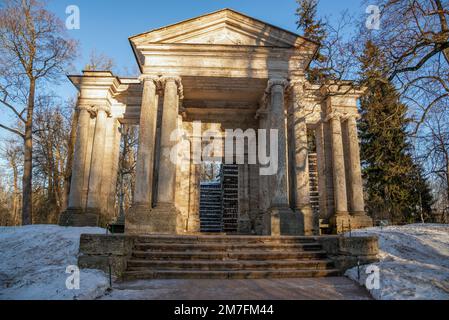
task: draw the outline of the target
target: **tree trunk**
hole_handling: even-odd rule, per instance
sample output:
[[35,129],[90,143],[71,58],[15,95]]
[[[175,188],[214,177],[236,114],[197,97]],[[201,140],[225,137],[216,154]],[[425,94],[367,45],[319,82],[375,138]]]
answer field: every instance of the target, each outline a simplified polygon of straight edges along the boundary
[[34,107],[35,91],[35,79],[31,77],[30,82],[27,110],[27,117],[25,125],[24,150],[24,163],[23,172],[22,211],[22,225],[28,225],[32,224],[32,158],[33,150],[32,131]]
[[20,224],[19,210],[19,198],[18,175],[18,170],[16,161],[15,159],[10,161],[10,164],[13,170],[13,191],[12,212],[12,221],[14,226],[16,226]]

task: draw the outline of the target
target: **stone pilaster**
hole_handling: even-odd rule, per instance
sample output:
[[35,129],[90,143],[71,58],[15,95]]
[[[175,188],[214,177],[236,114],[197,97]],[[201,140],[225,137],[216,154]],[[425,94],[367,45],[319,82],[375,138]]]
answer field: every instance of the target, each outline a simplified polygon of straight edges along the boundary
[[[263,166],[260,164],[259,174],[259,208],[262,222],[261,231],[262,235],[271,235],[271,219],[268,210],[270,206],[270,190],[269,188],[270,176],[262,175],[260,174],[260,170]],[[265,154],[269,154],[268,145],[269,147],[269,127],[268,125],[269,121],[267,112],[261,112],[258,114],[259,124],[259,129],[263,129],[267,130],[265,137],[265,143],[266,141],[265,150],[266,150]],[[259,139],[258,147],[260,148],[264,147]]]
[[189,200],[189,213],[187,225],[187,231],[190,233],[196,233],[200,232],[200,210],[199,206],[200,192],[199,188],[200,184],[200,165],[194,164],[193,160],[193,155],[191,155],[190,168],[190,177]]
[[321,121],[317,125],[315,132],[315,139],[317,155],[318,175],[318,185],[320,200],[320,218],[327,219],[328,217],[327,199],[328,199],[326,182],[327,170],[325,150],[324,125]]
[[278,160],[277,173],[273,177],[273,191],[269,211],[271,215],[271,235],[275,236],[284,235],[297,235],[301,234],[301,228],[298,215],[293,212],[289,206],[288,189],[287,146],[286,128],[285,107],[284,103],[285,99],[285,92],[288,82],[284,79],[270,79],[267,92],[270,92],[271,97],[269,110],[271,121],[271,129],[278,129]]

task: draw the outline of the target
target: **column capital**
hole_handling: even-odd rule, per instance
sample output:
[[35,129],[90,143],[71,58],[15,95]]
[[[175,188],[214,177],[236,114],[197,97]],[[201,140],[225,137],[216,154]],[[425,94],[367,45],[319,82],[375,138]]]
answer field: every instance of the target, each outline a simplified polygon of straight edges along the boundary
[[265,91],[270,92],[274,86],[282,86],[284,90],[288,87],[289,83],[289,82],[287,79],[283,78],[270,78],[268,82],[267,90]]
[[361,115],[359,114],[346,114],[344,117],[345,120],[352,120],[357,121],[361,119]]
[[145,83],[147,81],[151,81],[157,86],[158,86],[160,82],[160,78],[155,76],[142,74],[142,75],[138,76],[140,77],[138,78],[141,83]]
[[181,77],[177,76],[164,76],[160,77],[160,79],[164,84],[168,82],[174,82],[178,85],[182,81]]
[[79,111],[83,111],[83,110],[87,111],[91,113],[93,108],[93,106],[91,105],[87,105],[81,104],[83,105],[79,105],[75,108]]
[[109,106],[105,105],[94,105],[96,106],[92,106],[91,111],[92,114],[97,115],[100,111],[104,111],[107,115],[109,118],[111,115],[111,108]]
[[331,119],[335,119],[338,118],[341,122],[348,120],[353,119],[356,121],[360,119],[361,117],[359,114],[355,113],[350,113],[344,112],[337,110],[330,112],[326,117],[324,121],[325,122],[327,122],[331,120]]
[[178,92],[179,99],[182,100],[184,99],[184,91],[182,83],[182,78],[179,76],[164,76],[159,79],[164,87],[168,82],[173,82],[176,84]]

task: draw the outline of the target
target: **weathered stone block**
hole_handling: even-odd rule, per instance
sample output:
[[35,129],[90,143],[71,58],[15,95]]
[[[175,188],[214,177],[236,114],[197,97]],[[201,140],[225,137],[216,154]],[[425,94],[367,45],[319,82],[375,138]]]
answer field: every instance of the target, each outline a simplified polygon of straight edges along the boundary
[[114,235],[82,234],[80,240],[80,245],[78,261],[78,267],[85,269],[98,269],[108,273],[110,266],[112,272],[115,276],[120,277],[126,269],[128,259],[131,254],[135,238],[131,236],[123,235]]
[[353,237],[331,236],[324,236],[316,238],[328,255],[334,262],[337,268],[341,270],[346,270],[356,266],[358,263],[361,265],[373,263],[378,261],[379,248],[378,245],[378,238],[373,236],[371,237]]
[[143,234],[180,234],[185,233],[186,223],[184,218],[174,206],[157,205],[159,206],[151,209],[137,206],[131,209],[126,217],[125,230],[126,234],[132,235]]
[[303,231],[302,226],[299,215],[291,210],[290,208],[270,208],[271,222],[271,235],[273,236],[290,235],[288,236],[298,235],[302,235]]
[[355,256],[377,256],[379,252],[378,242],[378,238],[373,236],[374,237],[339,237],[339,249],[340,253]]

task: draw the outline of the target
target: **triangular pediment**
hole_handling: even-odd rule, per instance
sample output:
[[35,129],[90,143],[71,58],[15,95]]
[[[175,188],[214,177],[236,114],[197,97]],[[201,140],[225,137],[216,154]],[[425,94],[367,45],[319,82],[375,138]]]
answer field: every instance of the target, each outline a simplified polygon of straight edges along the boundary
[[162,44],[203,44],[226,45],[258,46],[290,48],[300,46],[306,44],[317,45],[298,35],[247,16],[230,9],[223,9],[223,10],[185,21],[135,36],[130,39],[134,46],[138,47],[142,45],[159,43]]

